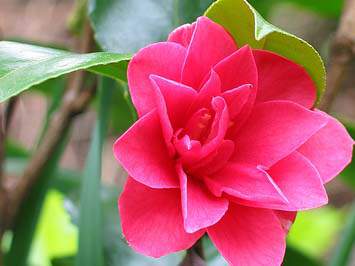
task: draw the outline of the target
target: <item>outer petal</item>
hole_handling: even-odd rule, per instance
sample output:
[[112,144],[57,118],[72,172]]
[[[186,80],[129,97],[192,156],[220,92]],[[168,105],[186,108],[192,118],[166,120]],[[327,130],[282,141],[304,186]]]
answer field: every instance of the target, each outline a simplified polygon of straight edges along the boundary
[[162,132],[158,114],[156,110],[154,110],[141,118],[114,143],[114,153],[116,158],[122,165],[127,172],[131,176],[136,180],[148,186],[155,188],[167,188],[178,187],[178,179],[173,161],[169,156]]
[[288,206],[278,208],[278,209],[291,211],[308,209],[320,207],[321,206],[327,204],[328,200],[327,195],[318,172],[310,162],[306,158],[296,151],[285,158],[281,160],[269,169],[268,172],[287,198],[289,202]]
[[129,178],[119,201],[119,208],[123,233],[129,244],[132,248],[138,252],[149,256],[158,257],[174,252],[186,249],[190,247],[202,236],[203,232],[199,232],[192,234],[186,233],[183,226],[183,220],[180,205],[180,197],[178,189],[153,189],[148,187]]
[[206,17],[201,17],[197,19],[195,30],[194,30],[191,41],[188,47],[182,74],[182,82],[197,89],[200,88],[201,84],[205,77],[209,72],[211,68],[221,60],[235,51],[237,48],[232,38],[223,27],[212,21]]
[[150,45],[140,50],[131,60],[128,67],[128,83],[133,103],[137,110],[139,116],[141,116],[152,110],[155,106],[154,93],[149,77],[152,73],[172,80],[179,81],[180,79],[182,67],[186,53],[186,49],[182,46],[176,43],[170,42],[162,42]]
[[178,170],[180,178],[181,194],[183,214],[184,220],[184,224],[186,232],[193,233],[203,228],[205,228],[214,224],[220,220],[228,209],[228,201],[223,198],[218,198],[209,193],[209,192],[203,185],[203,183],[193,179],[194,178],[188,178],[180,165],[178,166]]
[[294,151],[307,141],[309,138],[326,125],[328,118],[322,114],[309,110],[295,103],[284,101],[274,101],[262,103],[256,106],[247,121],[241,129],[235,141],[236,145],[236,153],[233,159],[238,162],[244,162],[256,165],[261,165],[269,167],[281,159],[285,157]]
[[267,205],[288,204],[287,200],[280,190],[267,173],[263,170],[249,165],[237,164],[233,164],[229,163],[225,168],[209,177],[205,177],[205,182],[212,192],[217,196],[221,196],[223,192],[235,197],[239,200],[252,202],[252,204]]
[[311,137],[305,144],[300,147],[298,151],[308,158],[317,169],[319,172],[323,182],[327,182],[340,173],[351,160],[354,142],[347,132],[343,125],[333,118],[324,113],[319,111],[319,112],[328,117],[329,121],[326,126]]
[[302,67],[287,59],[269,51],[263,50],[254,50],[254,56],[258,70],[259,81],[258,85],[257,102],[262,102],[274,100],[287,100],[295,102],[308,108],[312,107],[316,99],[316,88],[313,81],[308,74]]
[[273,211],[269,210],[253,208],[230,204],[229,210],[223,218],[218,223],[207,230],[212,241],[230,265],[239,266],[281,265],[285,251],[286,246],[285,241],[285,233]]
[[169,42],[175,42],[180,44],[185,47],[187,47],[190,43],[194,30],[195,30],[196,22],[195,22],[191,24],[185,24],[177,28],[172,32],[169,34],[168,39]]

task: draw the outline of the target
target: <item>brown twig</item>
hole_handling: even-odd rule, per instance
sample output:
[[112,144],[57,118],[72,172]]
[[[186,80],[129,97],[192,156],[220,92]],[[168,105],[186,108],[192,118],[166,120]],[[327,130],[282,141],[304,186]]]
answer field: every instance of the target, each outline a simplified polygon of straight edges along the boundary
[[323,98],[320,105],[320,109],[325,111],[329,111],[343,81],[345,72],[347,69],[350,63],[355,57],[355,0],[347,0],[344,5],[343,11],[338,28],[336,33],[335,38],[332,44],[330,54],[330,63],[328,69],[327,89]]

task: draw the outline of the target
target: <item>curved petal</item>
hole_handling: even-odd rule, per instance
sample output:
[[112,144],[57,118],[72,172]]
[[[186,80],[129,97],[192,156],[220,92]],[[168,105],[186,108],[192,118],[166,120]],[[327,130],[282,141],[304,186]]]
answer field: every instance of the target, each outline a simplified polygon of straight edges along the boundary
[[335,119],[322,112],[318,111],[329,118],[327,125],[315,134],[303,145],[298,150],[299,152],[309,159],[319,172],[324,183],[328,182],[337,175],[351,162],[354,142],[342,124]]
[[[210,124],[211,115],[209,115],[209,110],[205,109],[201,109],[192,116],[185,129],[187,136],[183,141],[186,145],[181,145],[178,150],[181,156],[182,162],[188,164],[195,163],[205,157],[208,156],[216,150],[220,146],[223,141],[229,125],[229,116],[227,107],[225,101],[222,97],[218,96],[212,99],[212,107],[215,111],[215,115],[209,130],[206,135],[206,129],[208,129],[206,123]],[[192,142],[188,136],[194,136],[199,136],[198,146],[195,140],[195,145],[192,146]],[[181,143],[181,140],[177,141]]]
[[235,52],[231,55],[227,57],[215,66],[214,69],[220,77],[222,84],[222,91],[228,91],[247,84],[252,86],[247,100],[238,114],[234,118],[235,124],[231,129],[229,133],[230,138],[236,137],[236,132],[241,128],[249,116],[253,108],[257,93],[258,83],[258,76],[257,69],[252,51],[250,47],[246,45]]
[[173,129],[176,130],[183,127],[186,119],[187,112],[192,104],[195,100],[197,96],[197,92],[193,89],[180,83],[155,75],[151,75],[150,77],[155,87],[158,94],[158,99],[162,97],[163,102],[159,101],[159,105],[161,105],[164,110],[160,110],[167,115],[166,119],[167,119],[171,122]]
[[278,162],[267,171],[284,194],[290,203],[286,206],[275,207],[275,209],[287,210],[290,211],[303,210],[315,208],[325,205],[328,201],[327,194],[325,190],[321,179],[318,172],[312,164],[302,155],[296,151]]
[[244,162],[256,165],[262,165],[268,168],[281,159],[285,157],[297,149],[319,130],[326,125],[328,118],[320,113],[306,109],[300,105],[286,101],[272,101],[259,104],[254,108],[252,113],[244,125],[240,130],[238,136],[235,138],[236,150],[233,160],[237,162]]
[[235,164],[229,163],[226,167],[209,177],[205,178],[206,185],[214,195],[221,196],[223,192],[234,197],[236,202],[243,203],[245,201],[252,202],[251,206],[256,205],[268,205],[287,204],[288,201],[277,186],[266,172],[258,167],[242,164]]
[[152,73],[175,81],[180,81],[182,67],[186,53],[186,48],[174,42],[162,42],[150,45],[138,51],[138,53],[133,57],[128,66],[128,72],[127,72],[129,88],[133,103],[140,117],[153,109],[155,105],[153,89],[149,77]]
[[215,225],[207,229],[208,234],[217,248],[230,265],[237,266],[281,265],[285,252],[286,245],[285,240],[285,233],[277,217],[272,210],[268,210],[255,208],[245,207],[233,204],[230,204],[229,209],[225,216]]
[[230,90],[245,84],[251,84],[254,88],[258,88],[258,73],[257,68],[251,48],[247,45],[246,45],[236,51],[232,54],[225,58],[214,67],[214,69],[220,77],[222,84],[222,91]]
[[163,136],[158,114],[156,110],[153,111],[142,117],[115,142],[114,147],[114,154],[116,158],[122,165],[129,175],[139,182],[154,188],[167,188],[178,187],[179,185],[174,163],[170,157]]
[[295,102],[308,108],[312,107],[316,99],[316,88],[314,82],[305,70],[300,66],[286,58],[280,56],[272,52],[264,50],[254,50],[253,52],[258,71],[258,76],[259,78],[258,83],[257,102],[262,102],[274,100],[286,100]]
[[175,42],[180,44],[185,47],[187,47],[190,43],[194,30],[195,30],[196,22],[195,22],[191,24],[185,24],[177,28],[172,32],[169,34],[168,39],[169,42]]
[[275,215],[279,218],[281,225],[286,233],[288,233],[297,216],[297,212],[290,211],[286,211],[274,210]]
[[250,84],[246,84],[238,87],[234,89],[226,91],[222,94],[222,96],[225,100],[227,104],[230,116],[230,119],[233,121],[235,118],[238,123],[240,119],[236,119],[236,117],[241,118],[237,116],[241,113],[241,112],[245,106],[248,101],[249,97],[252,92],[252,85]]
[[193,33],[191,41],[187,49],[187,53],[183,68],[181,81],[185,84],[197,89],[199,89],[205,77],[209,72],[212,67],[224,58],[234,52],[237,48],[233,39],[224,28],[206,17],[199,17],[197,20],[195,29]]
[[129,178],[126,184],[123,192],[119,200],[119,210],[121,218],[121,222],[123,233],[129,245],[138,252],[153,257],[160,257],[167,254],[189,248],[203,235],[203,231],[192,234],[186,233],[184,229],[180,203],[180,194],[178,189],[153,189],[146,186]]
[[190,115],[196,111],[201,108],[210,106],[212,98],[216,96],[219,96],[221,91],[221,82],[219,78],[217,73],[215,71],[211,70],[209,78],[204,84],[198,93],[198,94],[195,101],[191,107],[189,111]]
[[228,209],[228,201],[223,198],[218,198],[209,193],[207,189],[203,187],[203,183],[193,178],[188,178],[180,165],[177,170],[179,174],[180,180],[181,194],[183,215],[184,219],[184,225],[186,232],[193,233],[199,230],[210,226],[214,224],[220,220]]
[[235,146],[233,141],[229,140],[223,140],[221,144],[216,150],[216,151],[204,158],[199,162],[195,163],[188,167],[189,172],[193,173],[194,175],[201,176],[211,175],[224,168],[233,154],[234,152]]

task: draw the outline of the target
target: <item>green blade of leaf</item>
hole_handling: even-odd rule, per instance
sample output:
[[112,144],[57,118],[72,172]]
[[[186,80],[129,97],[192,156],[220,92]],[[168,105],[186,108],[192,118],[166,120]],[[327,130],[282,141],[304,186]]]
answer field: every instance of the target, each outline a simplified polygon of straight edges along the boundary
[[84,54],[77,54],[66,51],[13,42],[1,41],[0,44],[0,102],[4,101],[35,85],[39,84],[47,80],[78,70],[86,70],[118,80],[126,80],[126,68],[131,55],[125,54],[119,54],[103,52]]
[[335,253],[334,254],[329,263],[329,266],[344,266],[348,265],[349,258],[353,249],[355,241],[355,204],[354,202],[351,210],[349,214],[349,217],[345,226],[339,243],[336,247]]
[[[194,21],[196,17],[202,15],[204,11],[213,1],[209,0],[166,0],[162,1],[152,0],[147,0],[143,1],[139,0],[89,0],[89,14],[95,34],[96,40],[104,50],[125,53],[131,53],[151,43],[166,40],[169,32],[179,25]],[[120,29],[118,33],[117,29]]]
[[206,12],[205,15],[221,25],[229,31],[237,43],[240,47],[247,44],[254,48],[269,50],[288,58],[304,67],[313,80],[317,88],[318,103],[325,88],[325,68],[322,59],[316,50],[309,44],[303,40],[276,27],[265,21],[257,11],[245,0],[218,0],[211,5]]
[[42,207],[45,196],[50,184],[50,180],[52,175],[55,170],[63,152],[67,141],[66,133],[65,135],[55,149],[55,150],[47,161],[45,166],[39,176],[38,181],[32,189],[28,196],[27,200],[23,204],[20,209],[14,225],[13,234],[13,238],[10,249],[5,258],[7,266],[27,266],[27,260],[35,230]]
[[80,198],[79,236],[79,249],[76,260],[76,266],[99,266],[103,265],[102,227],[102,209],[100,195],[101,163],[102,163],[102,149],[103,143],[107,130],[111,95],[114,82],[115,81],[103,78],[100,83],[99,93],[100,105],[99,103],[98,118],[93,133],[92,140],[85,166],[82,184],[82,190]]

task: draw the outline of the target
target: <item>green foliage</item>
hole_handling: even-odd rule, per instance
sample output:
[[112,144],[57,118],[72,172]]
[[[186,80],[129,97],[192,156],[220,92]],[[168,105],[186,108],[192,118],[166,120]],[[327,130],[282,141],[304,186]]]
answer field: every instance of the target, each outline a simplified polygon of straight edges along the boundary
[[303,66],[313,79],[317,87],[318,97],[318,102],[325,88],[325,68],[321,58],[317,52],[310,44],[295,36],[281,30],[272,25],[263,19],[255,9],[245,0],[219,0],[211,5],[205,13],[210,18],[224,27],[230,32],[240,47],[241,46],[248,44],[254,48],[264,49],[272,51],[284,56]]
[[102,52],[86,54],[77,54],[65,51],[31,45],[4,41],[0,41],[0,102],[4,101],[35,85],[39,84],[47,80],[78,70],[87,70],[102,75],[117,79],[125,80],[127,63],[130,58],[130,55],[124,55]]
[[340,231],[343,225],[345,216],[343,212],[332,207],[328,206],[321,208],[307,211],[299,212],[295,222],[290,231],[288,237],[288,244],[310,257],[321,259],[332,245],[335,238]]
[[323,1],[317,0],[265,0],[249,0],[249,3],[253,5],[263,16],[267,17],[272,9],[274,7],[279,4],[292,4],[301,8],[303,8],[324,16],[333,18],[339,17],[340,15],[343,3],[343,0],[321,0]]
[[349,260],[351,256],[352,251],[354,247],[355,239],[355,202],[354,202],[348,219],[344,228],[341,237],[340,242],[337,246],[334,255],[330,261],[329,266],[344,266],[348,265]]
[[212,0],[142,0],[89,0],[89,14],[95,33],[96,40],[104,50],[122,53],[132,53],[145,46],[151,43],[165,40],[170,32],[176,27],[182,24],[194,21],[196,17],[200,16],[204,11],[212,2]]
[[97,122],[93,132],[92,140],[87,158],[83,175],[82,189],[80,203],[79,232],[79,251],[76,260],[76,265],[79,266],[83,265],[90,266],[99,266],[103,265],[102,242],[102,230],[103,226],[102,221],[102,211],[100,197],[100,190],[102,155],[102,149],[107,129],[112,88],[114,84],[114,80],[102,79],[99,88],[99,98],[100,102],[99,106]]
[[13,238],[9,252],[5,258],[7,266],[26,266],[28,256],[38,219],[40,215],[44,199],[50,183],[49,180],[55,170],[63,152],[66,142],[66,137],[64,135],[54,152],[48,159],[43,170],[40,174],[37,182],[30,192],[27,198],[23,203],[16,219],[13,231]]

